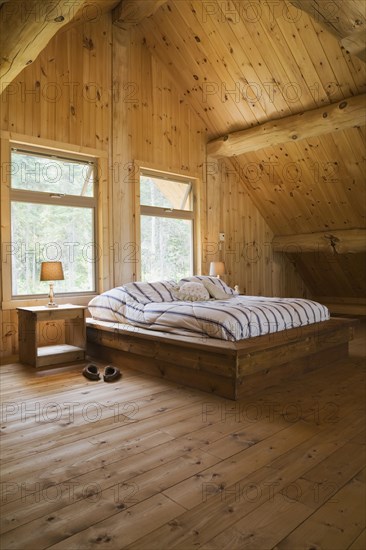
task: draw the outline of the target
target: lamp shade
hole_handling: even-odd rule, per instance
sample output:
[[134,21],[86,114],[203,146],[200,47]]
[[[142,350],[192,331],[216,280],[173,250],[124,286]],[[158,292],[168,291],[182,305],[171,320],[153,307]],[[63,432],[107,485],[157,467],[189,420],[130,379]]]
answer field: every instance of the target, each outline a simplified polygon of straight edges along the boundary
[[210,265],[210,270],[209,272],[210,276],[216,276],[220,277],[220,276],[225,274],[225,266],[224,262],[211,262]]
[[41,266],[40,281],[53,281],[64,280],[64,275],[63,271],[62,262],[55,261],[53,262],[42,262]]

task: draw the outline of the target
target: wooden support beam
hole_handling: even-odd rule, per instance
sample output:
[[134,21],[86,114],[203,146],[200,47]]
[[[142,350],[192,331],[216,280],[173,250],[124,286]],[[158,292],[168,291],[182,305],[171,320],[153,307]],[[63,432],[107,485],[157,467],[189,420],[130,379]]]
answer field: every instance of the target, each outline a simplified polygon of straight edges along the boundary
[[366,61],[366,51],[365,34],[366,25],[364,0],[356,0],[352,1],[340,0],[329,2],[322,0],[289,0],[292,5],[301,10],[309,14],[312,18],[323,26],[331,33],[337,37],[343,47],[352,54],[357,56],[364,61]]
[[1,6],[0,13],[0,73],[1,93],[6,87],[25,67],[33,62],[55,34],[74,17],[87,1],[85,0],[55,0],[48,2],[41,0],[10,0]]
[[114,9],[113,16],[113,23],[123,29],[126,30],[136,25],[146,18],[154,14],[161,5],[165,4],[168,0],[122,0],[118,6]]
[[273,238],[272,243],[272,251],[279,252],[293,253],[318,252],[339,254],[358,253],[366,252],[366,229],[348,229],[342,230],[327,231],[314,233],[293,235],[278,235]]
[[363,126],[366,122],[366,94],[348,98],[336,103],[280,119],[272,120],[256,127],[238,131],[216,138],[207,144],[207,154],[216,158],[237,156],[243,154],[259,150],[266,147],[274,147],[280,144],[296,141],[349,128]]

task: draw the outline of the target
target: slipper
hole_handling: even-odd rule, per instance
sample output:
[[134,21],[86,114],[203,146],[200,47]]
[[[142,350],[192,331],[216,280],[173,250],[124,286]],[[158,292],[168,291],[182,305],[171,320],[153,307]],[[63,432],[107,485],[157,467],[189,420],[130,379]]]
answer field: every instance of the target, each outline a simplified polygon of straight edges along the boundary
[[105,382],[112,382],[118,380],[121,376],[120,370],[115,367],[111,366],[107,366],[104,371],[104,375],[103,377]]
[[83,369],[82,373],[85,377],[91,380],[98,380],[100,379],[100,375],[99,370],[97,366],[93,364],[89,364]]

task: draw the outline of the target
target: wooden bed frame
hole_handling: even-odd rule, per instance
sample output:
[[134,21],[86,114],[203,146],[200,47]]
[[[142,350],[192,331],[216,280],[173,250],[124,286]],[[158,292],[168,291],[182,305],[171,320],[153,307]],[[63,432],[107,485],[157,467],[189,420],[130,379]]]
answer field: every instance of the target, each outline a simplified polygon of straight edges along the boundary
[[87,353],[93,357],[122,367],[126,366],[140,371],[235,400],[240,398],[253,389],[260,389],[276,384],[291,376],[329,364],[348,355],[348,343],[353,337],[353,329],[357,319],[333,318],[328,321],[237,342],[229,342],[210,338],[204,339],[181,336],[127,326],[87,319]]

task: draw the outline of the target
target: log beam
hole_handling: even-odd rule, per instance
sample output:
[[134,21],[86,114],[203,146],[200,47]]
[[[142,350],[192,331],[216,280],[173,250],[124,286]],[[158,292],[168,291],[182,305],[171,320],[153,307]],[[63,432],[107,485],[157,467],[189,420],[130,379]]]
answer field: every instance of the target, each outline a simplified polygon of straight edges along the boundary
[[317,252],[338,254],[359,253],[366,252],[366,229],[346,229],[305,234],[291,235],[278,235],[273,238],[272,243],[272,250],[276,252],[295,253]]
[[57,32],[70,21],[85,4],[87,0],[55,0],[50,3],[43,0],[10,0],[1,6],[0,13],[0,80],[2,92],[6,87],[25,67],[33,62]]
[[136,25],[146,18],[154,14],[161,5],[165,4],[168,0],[122,0],[120,4],[113,10],[113,23],[117,26],[125,30],[126,30]]
[[365,9],[364,0],[356,0],[352,2],[346,2],[345,0],[328,2],[321,0],[289,0],[291,4],[298,9],[307,13],[317,22],[323,26],[340,41],[341,46],[345,48],[350,54],[355,55],[366,62],[365,28],[366,30]]
[[243,154],[259,150],[266,147],[272,147],[289,142],[297,141],[349,128],[363,126],[366,121],[366,94],[348,98],[336,103],[280,119],[272,120],[256,127],[238,131],[222,136],[211,141],[207,144],[207,154],[216,158],[237,156]]

